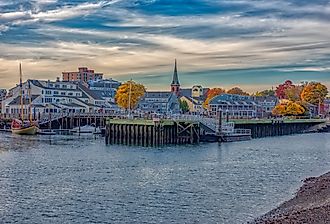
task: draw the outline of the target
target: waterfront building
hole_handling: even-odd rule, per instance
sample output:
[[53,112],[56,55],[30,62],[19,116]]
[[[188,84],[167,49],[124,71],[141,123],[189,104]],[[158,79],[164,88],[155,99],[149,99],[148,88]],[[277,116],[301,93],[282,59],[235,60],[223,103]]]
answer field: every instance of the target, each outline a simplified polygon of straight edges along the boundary
[[95,73],[94,70],[89,69],[86,67],[82,67],[78,68],[78,71],[72,72],[62,72],[62,80],[66,82],[82,82],[86,83],[90,81],[94,81],[98,80],[103,79],[103,73]]
[[279,101],[277,97],[275,96],[267,96],[265,97],[253,97],[253,100],[260,106],[258,111],[257,113],[257,117],[262,118],[266,118],[271,116],[273,110],[278,103]]
[[88,82],[88,88],[96,94],[103,98],[104,99],[108,102],[110,102],[114,103],[115,101],[115,97],[117,90],[121,84],[121,83],[117,81],[110,78],[111,79],[105,79],[95,80],[97,81],[92,80]]
[[200,85],[195,85],[191,88],[185,89],[181,89],[180,92],[180,98],[178,98],[182,101],[184,101],[188,104],[189,110],[189,112],[193,114],[200,114],[205,112],[205,109],[203,108],[203,104],[206,98],[206,94],[209,89],[210,88],[204,88]]
[[148,91],[140,101],[138,106],[138,110],[140,110],[144,112],[154,113],[165,114],[172,114],[179,113],[179,106],[178,99],[177,95],[173,92],[158,92]]
[[217,116],[220,110],[224,114],[228,113],[228,114],[230,118],[245,119],[257,118],[258,114],[258,111],[260,111],[260,105],[249,96],[245,96],[230,94],[222,94],[211,99],[209,103],[209,114],[212,116]]
[[[53,113],[93,113],[102,111],[117,110],[117,108],[112,104],[107,103],[104,99],[82,84],[80,83],[75,83],[59,81],[29,80],[22,84],[23,91],[22,91],[25,107],[24,106],[25,115],[28,109],[27,103],[29,98],[28,93],[29,88],[30,88],[32,111],[34,115],[38,114]],[[18,84],[17,86],[9,90],[7,98],[2,102],[2,113],[8,117],[18,117],[20,113],[20,89]]]

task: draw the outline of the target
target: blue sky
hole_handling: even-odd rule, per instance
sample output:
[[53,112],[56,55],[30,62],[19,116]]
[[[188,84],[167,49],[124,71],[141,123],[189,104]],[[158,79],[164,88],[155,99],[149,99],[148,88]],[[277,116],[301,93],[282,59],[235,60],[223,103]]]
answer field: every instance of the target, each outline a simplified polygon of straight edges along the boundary
[[18,81],[18,63],[23,62],[25,78],[54,79],[64,71],[75,70],[79,66],[88,66],[111,77],[124,81],[131,78],[144,83],[148,89],[157,89],[166,90],[171,80],[174,58],[178,58],[180,82],[185,88],[196,84],[212,87],[218,86],[228,88],[238,85],[250,92],[273,87],[289,78],[296,82],[313,80],[325,82],[330,88],[330,1],[320,0],[309,1],[303,0],[170,0],[93,0],[77,0],[73,1],[63,0],[0,0],[0,87],[10,88]]

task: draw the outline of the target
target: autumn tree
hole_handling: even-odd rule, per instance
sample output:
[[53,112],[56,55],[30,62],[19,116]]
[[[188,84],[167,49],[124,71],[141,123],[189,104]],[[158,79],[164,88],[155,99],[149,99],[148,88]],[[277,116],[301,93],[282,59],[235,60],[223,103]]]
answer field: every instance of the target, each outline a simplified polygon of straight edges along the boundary
[[314,105],[318,105],[320,102],[322,105],[328,93],[328,90],[326,86],[318,82],[310,82],[312,83],[308,83],[304,88],[301,93],[301,99],[306,102],[310,103]]
[[297,86],[293,85],[291,86],[290,86],[284,90],[285,95],[286,99],[290,100],[291,101],[296,102],[301,100],[301,95],[303,88],[302,86]]
[[220,88],[211,88],[213,89],[209,89],[206,94],[206,98],[203,104],[204,109],[205,108],[208,108],[209,102],[213,97],[226,93],[226,91],[224,89]]
[[188,103],[184,100],[179,100],[179,105],[182,112],[185,113],[189,111],[189,107]]
[[279,104],[273,109],[272,113],[273,115],[282,116],[295,116],[304,115],[304,114],[306,110],[303,106],[295,102],[291,101],[286,101],[286,102]]
[[144,96],[145,92],[145,87],[141,84],[139,84],[131,80],[124,83],[120,86],[119,87],[115,96],[116,104],[117,102],[118,106],[124,109],[134,109],[138,104],[140,99]]
[[275,91],[271,89],[269,90],[264,90],[260,92],[256,92],[254,95],[258,97],[262,97],[275,96]]
[[249,95],[248,93],[243,91],[242,89],[238,87],[235,87],[227,91],[228,94],[232,94],[239,95],[247,96]]
[[287,99],[286,91],[293,86],[294,86],[292,81],[288,80],[286,81],[282,84],[281,84],[276,88],[275,95],[280,99]]

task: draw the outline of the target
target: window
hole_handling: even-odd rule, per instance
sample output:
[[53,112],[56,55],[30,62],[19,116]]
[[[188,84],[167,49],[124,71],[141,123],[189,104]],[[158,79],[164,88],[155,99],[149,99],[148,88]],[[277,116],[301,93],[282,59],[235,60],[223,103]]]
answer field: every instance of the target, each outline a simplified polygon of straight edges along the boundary
[[66,95],[66,93],[65,92],[61,92],[61,95]]
[[58,91],[54,91],[53,93],[54,95],[58,95],[60,93]]
[[46,93],[46,95],[51,95],[52,92],[49,90],[47,90]]

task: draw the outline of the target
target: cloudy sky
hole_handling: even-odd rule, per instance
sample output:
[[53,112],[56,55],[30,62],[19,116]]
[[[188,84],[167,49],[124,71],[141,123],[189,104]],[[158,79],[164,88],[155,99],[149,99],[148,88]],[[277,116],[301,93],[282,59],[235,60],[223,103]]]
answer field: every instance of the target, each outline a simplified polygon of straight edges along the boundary
[[289,78],[296,82],[312,80],[322,81],[330,87],[330,0],[324,0],[153,0],[114,0],[110,1],[88,0],[0,0],[0,87],[10,88],[18,79],[18,63],[22,61],[25,78],[54,79],[64,71],[75,70],[79,66],[88,66],[111,77],[124,81],[131,78],[143,83],[151,90],[168,88],[173,70],[174,59],[178,58],[180,82],[183,86],[189,87],[195,84],[212,87],[218,86],[228,88],[238,85],[250,92],[273,87]]

